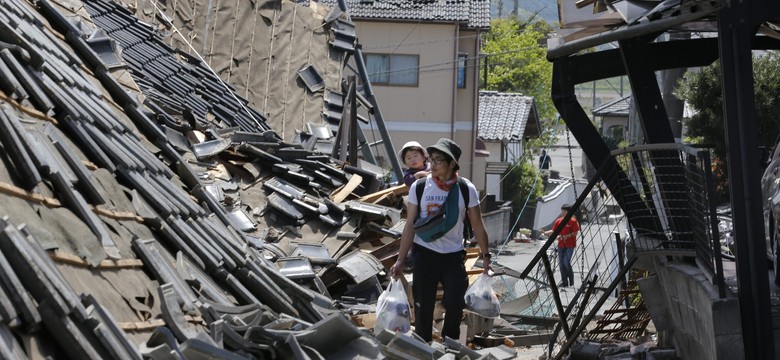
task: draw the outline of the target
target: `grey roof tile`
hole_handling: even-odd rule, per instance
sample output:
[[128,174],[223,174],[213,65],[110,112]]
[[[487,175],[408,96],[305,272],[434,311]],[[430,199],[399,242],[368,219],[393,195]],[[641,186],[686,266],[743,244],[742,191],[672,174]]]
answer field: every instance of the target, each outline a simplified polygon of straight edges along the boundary
[[537,116],[533,97],[515,93],[502,93],[490,91],[481,91],[479,99],[479,129],[478,136],[484,140],[517,139],[522,138],[525,132],[529,119],[535,122]]
[[[371,2],[360,0],[347,0],[348,12],[354,18],[381,19],[406,20],[415,20],[465,22],[469,28],[488,28],[490,24],[489,0],[453,0],[431,1],[389,0],[379,0]],[[337,6],[338,2],[334,0],[323,0],[319,3],[329,6]]]
[[631,95],[606,103],[592,109],[592,114],[595,116],[629,116],[630,101]]

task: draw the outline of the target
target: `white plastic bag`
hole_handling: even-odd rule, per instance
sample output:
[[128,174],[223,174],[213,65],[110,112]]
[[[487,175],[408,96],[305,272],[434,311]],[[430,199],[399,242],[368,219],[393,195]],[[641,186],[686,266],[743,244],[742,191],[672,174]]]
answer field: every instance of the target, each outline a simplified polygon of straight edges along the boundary
[[472,285],[468,288],[464,297],[467,309],[482,316],[492,318],[500,315],[500,303],[491,284],[491,277],[483,273],[482,273]]
[[383,330],[406,332],[410,330],[410,307],[403,283],[398,279],[392,279],[386,290],[378,298],[374,331],[376,335]]

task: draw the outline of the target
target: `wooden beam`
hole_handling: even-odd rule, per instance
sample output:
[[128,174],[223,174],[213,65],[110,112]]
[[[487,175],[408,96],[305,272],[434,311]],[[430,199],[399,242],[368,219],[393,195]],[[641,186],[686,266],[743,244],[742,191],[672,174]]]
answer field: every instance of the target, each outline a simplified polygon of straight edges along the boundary
[[347,183],[339,189],[338,189],[331,195],[331,199],[335,202],[339,203],[344,201],[362,182],[363,180],[361,176],[353,174]]
[[[81,267],[91,267],[90,263],[87,260],[83,259],[76,255],[67,253],[60,250],[54,250],[48,252],[51,259],[59,263],[68,264]],[[144,267],[142,260],[138,259],[121,259],[117,260],[102,260],[99,265],[93,268],[102,269],[138,268]]]
[[408,187],[405,185],[399,185],[394,187],[389,188],[370,194],[364,196],[358,199],[359,201],[366,202],[374,203],[378,199],[387,194],[392,194],[398,196],[408,193]]

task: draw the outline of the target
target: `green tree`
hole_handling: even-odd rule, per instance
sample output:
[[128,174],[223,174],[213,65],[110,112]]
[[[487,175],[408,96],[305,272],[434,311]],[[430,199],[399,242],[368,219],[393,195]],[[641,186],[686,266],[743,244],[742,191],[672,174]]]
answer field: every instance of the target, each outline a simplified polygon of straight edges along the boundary
[[532,16],[523,21],[514,14],[506,18],[492,20],[491,29],[482,45],[482,51],[486,56],[487,68],[487,83],[482,84],[482,89],[503,92],[521,93],[534,98],[542,128],[542,135],[536,139],[530,139],[524,146],[534,154],[538,156],[538,149],[545,147],[550,143],[554,135],[552,131],[546,131],[557,120],[557,112],[551,99],[552,65],[546,58],[546,49],[543,45],[548,34],[553,31],[552,26],[544,20]]
[[[714,147],[713,168],[716,178],[716,186],[720,195],[727,199],[727,179],[726,146],[720,76],[720,63],[718,61],[695,71],[688,71],[681,80],[674,94],[686,102],[696,111],[691,117],[684,120],[687,130],[687,142],[710,145]],[[780,123],[776,120],[780,111],[780,55],[776,52],[769,52],[764,56],[754,56],[753,63],[755,102],[757,117],[758,145],[769,148],[773,146],[780,131]]]
[[504,193],[512,202],[511,218],[516,220],[520,213],[528,198],[528,204],[535,204],[537,199],[544,195],[544,184],[539,174],[535,165],[521,158],[511,168],[504,182]]
[[547,35],[551,31],[551,27],[545,20],[533,18],[523,21],[514,15],[507,18],[492,20],[491,29],[483,43],[482,50],[486,57],[488,69],[487,84],[482,84],[482,89],[503,92],[515,92],[534,97],[539,115],[544,123],[556,117],[557,112],[551,100],[552,64],[546,58],[546,48],[542,45]]

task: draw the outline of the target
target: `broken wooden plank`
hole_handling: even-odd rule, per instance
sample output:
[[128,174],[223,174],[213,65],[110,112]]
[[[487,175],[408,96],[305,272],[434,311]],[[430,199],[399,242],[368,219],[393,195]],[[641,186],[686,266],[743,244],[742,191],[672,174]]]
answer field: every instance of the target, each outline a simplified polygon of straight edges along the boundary
[[36,118],[42,120],[49,122],[55,125],[59,124],[58,120],[34,108],[29,107],[22,104],[13,99],[6,95],[2,92],[0,92],[0,100],[2,100],[13,106],[20,111],[28,115]]
[[331,196],[331,200],[338,203],[342,202],[362,183],[363,179],[360,175],[353,174],[347,183],[340,188],[335,191]]
[[398,196],[408,193],[408,187],[405,185],[399,185],[394,187],[389,188],[370,194],[364,196],[358,199],[358,201],[365,202],[374,203],[384,196],[391,194]]
[[62,205],[58,199],[44,196],[38,193],[31,192],[17,186],[3,182],[0,182],[0,192],[13,196],[27,200],[36,202],[41,203],[49,207],[59,207]]
[[99,215],[108,217],[113,219],[120,220],[131,220],[135,221],[139,223],[143,223],[143,218],[134,213],[130,212],[109,210],[104,207],[99,206],[92,207],[93,212]]
[[[154,319],[149,321],[137,322],[117,322],[117,325],[122,329],[126,331],[150,331],[154,330],[159,327],[167,325],[163,319]],[[203,325],[203,321],[202,317],[198,316],[185,315],[184,318],[188,323],[199,324]]]
[[[67,253],[60,250],[48,251],[51,259],[59,263],[68,264],[83,267],[92,267],[88,261],[76,255]],[[111,260],[107,259],[100,262],[98,266],[93,267],[99,269],[109,269],[132,268],[140,268],[144,266],[142,260],[138,259],[127,259]]]

